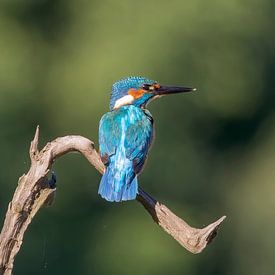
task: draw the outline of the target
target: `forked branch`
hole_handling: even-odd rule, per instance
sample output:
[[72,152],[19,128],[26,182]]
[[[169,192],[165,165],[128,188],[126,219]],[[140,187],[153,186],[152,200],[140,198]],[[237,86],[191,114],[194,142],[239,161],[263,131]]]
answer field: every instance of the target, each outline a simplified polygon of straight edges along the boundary
[[[40,151],[38,150],[39,132],[39,127],[37,127],[35,135],[30,147],[30,152],[31,166],[27,174],[25,174],[20,178],[12,200],[8,206],[4,223],[0,236],[0,275],[4,274],[7,275],[12,274],[14,260],[22,244],[24,234],[32,220],[34,216],[41,207],[49,202],[55,191],[55,189],[47,179],[47,175],[55,159],[71,151],[79,151],[89,162],[93,166],[102,174],[105,168],[97,152],[94,147],[94,143],[85,137],[79,136],[67,136],[58,138],[51,142],[47,143],[45,147]],[[189,251],[193,253],[200,253],[206,246],[216,235],[219,226],[225,218],[224,216],[215,222],[202,229],[197,229],[189,226],[185,221],[178,217],[164,205],[157,201],[139,187],[139,194],[137,199],[145,208],[159,226]]]

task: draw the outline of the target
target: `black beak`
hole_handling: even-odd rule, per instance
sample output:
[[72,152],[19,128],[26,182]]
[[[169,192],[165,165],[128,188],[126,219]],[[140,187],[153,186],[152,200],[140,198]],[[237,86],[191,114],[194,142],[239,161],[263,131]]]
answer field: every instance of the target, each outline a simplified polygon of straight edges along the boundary
[[184,87],[180,87],[164,86],[160,86],[160,87],[154,90],[153,93],[157,95],[164,95],[180,93],[196,91],[196,88]]

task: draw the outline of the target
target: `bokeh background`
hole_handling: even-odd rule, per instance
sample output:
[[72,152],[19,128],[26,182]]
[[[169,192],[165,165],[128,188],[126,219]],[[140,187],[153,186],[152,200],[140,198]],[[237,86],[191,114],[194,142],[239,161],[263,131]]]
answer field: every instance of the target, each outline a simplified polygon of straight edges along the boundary
[[200,256],[188,253],[158,227],[140,205],[134,201],[120,204],[106,203],[96,194],[100,176],[79,154],[69,154],[57,160],[53,167],[58,179],[58,190],[54,206],[40,210],[26,234],[23,246],[15,262],[15,274],[179,274],[274,274],[275,270],[275,180],[275,95],[274,91],[275,55],[274,16],[275,2],[270,0],[192,1],[173,0],[169,1],[54,0],[1,0],[0,5],[0,141],[1,160],[0,171],[0,215],[2,224],[7,205],[16,187],[18,178],[29,169],[28,149],[37,124],[41,127],[41,146],[56,137],[71,134],[85,135],[97,143],[98,122],[102,114],[108,110],[110,87],[117,80],[130,75],[140,75],[155,79],[164,84],[189,85],[199,88],[197,93],[166,97],[152,103],[149,108],[156,121],[157,136],[146,167],[139,179],[141,186],[195,226],[202,227],[225,213],[228,217],[214,242]]

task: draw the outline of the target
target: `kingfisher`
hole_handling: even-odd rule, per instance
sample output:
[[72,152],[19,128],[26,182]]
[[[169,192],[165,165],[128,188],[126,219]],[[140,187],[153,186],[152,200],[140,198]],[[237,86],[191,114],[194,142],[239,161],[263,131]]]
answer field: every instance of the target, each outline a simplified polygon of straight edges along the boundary
[[98,193],[106,200],[112,202],[117,202],[131,200],[135,199],[138,193],[138,184],[137,177],[141,172],[146,160],[154,135],[154,121],[152,115],[146,108],[147,104],[154,99],[158,98],[165,95],[194,91],[197,89],[186,87],[162,86],[156,81],[141,77],[133,76],[120,80],[113,84],[110,100],[110,111],[103,115],[99,124],[99,145],[100,157],[106,168],[100,182]]

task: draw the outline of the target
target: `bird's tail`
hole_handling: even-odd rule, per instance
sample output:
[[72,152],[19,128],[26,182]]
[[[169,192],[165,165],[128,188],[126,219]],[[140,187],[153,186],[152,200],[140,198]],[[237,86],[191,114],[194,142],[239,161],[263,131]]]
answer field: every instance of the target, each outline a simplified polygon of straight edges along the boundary
[[123,175],[120,174],[120,177],[116,177],[116,176],[112,168],[109,166],[106,170],[103,176],[102,176],[98,192],[101,196],[103,198],[109,201],[113,202],[113,201],[117,202],[131,200],[135,199],[138,191],[138,184],[136,175],[129,177],[127,174]]

